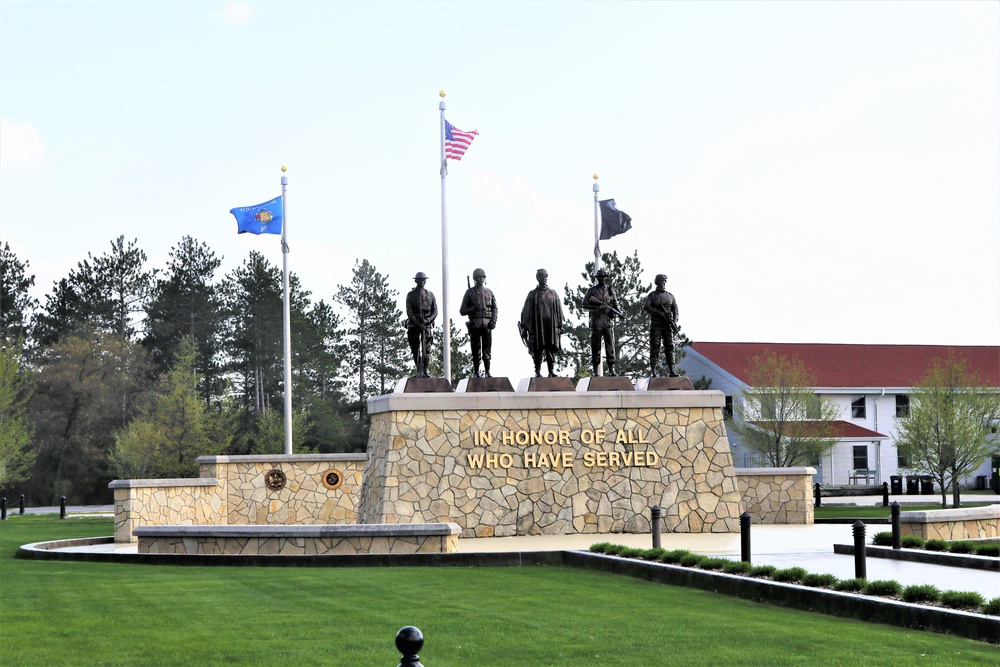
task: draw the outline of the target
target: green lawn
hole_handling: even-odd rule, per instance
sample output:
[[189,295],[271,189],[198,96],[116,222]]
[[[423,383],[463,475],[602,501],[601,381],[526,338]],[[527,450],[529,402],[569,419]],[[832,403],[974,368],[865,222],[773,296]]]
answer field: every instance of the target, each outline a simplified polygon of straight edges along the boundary
[[773,607],[691,589],[671,587],[625,577],[559,567],[489,568],[241,568],[165,566],[14,560],[16,546],[30,541],[113,533],[111,520],[15,516],[0,526],[0,665],[337,665],[394,667],[400,658],[393,645],[394,633],[405,624],[417,625],[427,638],[420,660],[429,667],[487,665],[804,665],[996,665],[1000,651],[994,646],[950,636],[894,628]]
[[[851,506],[825,505],[814,509],[814,518],[891,518],[891,508],[880,505],[873,506]],[[942,509],[939,503],[925,504],[901,505],[901,511],[921,511]],[[966,508],[988,505],[992,503],[981,502],[977,500],[976,502],[963,502],[961,507]]]

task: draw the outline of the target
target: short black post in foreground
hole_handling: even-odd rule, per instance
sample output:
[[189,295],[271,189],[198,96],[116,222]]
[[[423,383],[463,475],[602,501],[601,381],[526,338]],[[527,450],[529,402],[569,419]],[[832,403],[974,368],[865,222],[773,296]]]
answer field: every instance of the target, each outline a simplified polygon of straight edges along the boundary
[[865,525],[862,521],[858,520],[853,525],[855,560],[855,578],[862,579],[867,579],[866,572],[866,566]]
[[7,498],[3,496],[0,500],[0,520],[7,520]]
[[60,500],[60,519],[66,519],[66,497],[61,495]]
[[751,529],[752,517],[747,511],[740,515],[741,541],[741,561],[751,564]]
[[422,650],[424,639],[421,632],[418,628],[411,626],[405,626],[398,631],[395,640],[395,645],[398,651],[402,654],[399,667],[423,667],[419,661],[418,651]]
[[882,482],[882,492],[883,500],[882,507],[889,507],[889,486],[888,482]]
[[22,494],[20,494],[19,501],[19,514],[24,516],[25,512],[25,496]]
[[814,485],[814,495],[815,507],[822,507],[822,499],[820,486],[819,482]]
[[652,506],[651,511],[652,548],[656,549],[661,548],[661,508],[658,506]]
[[891,505],[890,512],[891,510],[892,538],[892,549],[901,549],[901,537],[900,514],[900,506],[898,502],[894,501]]

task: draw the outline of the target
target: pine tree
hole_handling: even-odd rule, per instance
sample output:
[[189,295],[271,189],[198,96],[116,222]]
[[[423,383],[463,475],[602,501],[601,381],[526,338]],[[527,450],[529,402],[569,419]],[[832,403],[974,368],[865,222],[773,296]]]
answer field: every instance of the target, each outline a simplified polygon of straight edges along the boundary
[[0,336],[3,340],[26,339],[28,334],[28,324],[32,312],[38,305],[37,300],[30,296],[29,291],[35,283],[35,276],[26,274],[30,262],[21,262],[6,241],[0,249]]

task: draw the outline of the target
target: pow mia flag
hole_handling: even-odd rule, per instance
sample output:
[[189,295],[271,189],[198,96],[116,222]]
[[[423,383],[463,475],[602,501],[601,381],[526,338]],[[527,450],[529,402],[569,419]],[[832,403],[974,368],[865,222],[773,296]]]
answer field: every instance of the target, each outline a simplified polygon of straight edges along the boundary
[[602,221],[601,226],[600,240],[606,240],[618,235],[626,232],[631,229],[631,217],[626,213],[617,208],[614,199],[599,201]]

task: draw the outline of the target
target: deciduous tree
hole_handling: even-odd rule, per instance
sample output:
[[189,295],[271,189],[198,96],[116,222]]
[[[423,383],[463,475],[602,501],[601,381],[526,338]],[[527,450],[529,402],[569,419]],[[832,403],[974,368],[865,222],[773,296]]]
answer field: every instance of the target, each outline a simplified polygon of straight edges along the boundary
[[0,343],[0,489],[10,488],[11,484],[22,481],[27,478],[36,454],[32,448],[32,434],[26,422],[26,406],[30,393],[30,379],[23,364],[21,339],[13,338],[4,338]]

